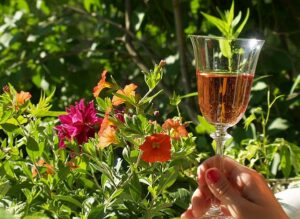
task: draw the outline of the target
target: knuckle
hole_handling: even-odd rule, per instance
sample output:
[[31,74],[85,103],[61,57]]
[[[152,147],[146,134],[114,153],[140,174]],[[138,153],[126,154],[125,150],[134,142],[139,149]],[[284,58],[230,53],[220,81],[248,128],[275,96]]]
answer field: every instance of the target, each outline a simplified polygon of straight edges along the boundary
[[224,196],[228,196],[228,195],[230,191],[230,187],[229,183],[228,183],[224,181],[222,181],[216,189],[217,194],[219,198],[223,198]]

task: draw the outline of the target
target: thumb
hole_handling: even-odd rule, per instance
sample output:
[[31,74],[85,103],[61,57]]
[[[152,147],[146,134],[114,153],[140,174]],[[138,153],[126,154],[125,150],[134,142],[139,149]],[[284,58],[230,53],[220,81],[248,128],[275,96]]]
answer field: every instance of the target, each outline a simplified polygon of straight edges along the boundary
[[216,168],[209,168],[205,173],[205,179],[210,190],[216,198],[226,205],[232,205],[239,206],[242,204],[246,204],[243,202],[247,201],[241,196],[240,192],[233,188],[231,184],[223,174]]

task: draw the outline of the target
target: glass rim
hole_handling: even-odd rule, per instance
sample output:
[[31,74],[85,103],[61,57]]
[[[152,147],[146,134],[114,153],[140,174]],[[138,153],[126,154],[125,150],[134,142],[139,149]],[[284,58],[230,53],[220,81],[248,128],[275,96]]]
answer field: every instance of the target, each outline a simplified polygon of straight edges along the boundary
[[[221,36],[207,35],[203,35],[191,34],[187,36],[190,38],[194,37],[196,38],[209,39],[218,40],[222,39],[223,40],[230,40],[226,38]],[[236,39],[232,39],[232,41],[247,41],[254,40],[258,42],[264,43],[265,41],[265,40],[254,38],[234,38]]]

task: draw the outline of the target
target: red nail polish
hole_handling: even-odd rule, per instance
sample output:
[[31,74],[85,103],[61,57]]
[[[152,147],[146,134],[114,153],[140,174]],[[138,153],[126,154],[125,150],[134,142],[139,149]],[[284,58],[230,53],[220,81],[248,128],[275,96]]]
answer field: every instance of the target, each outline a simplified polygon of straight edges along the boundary
[[214,169],[211,169],[207,171],[206,176],[207,174],[207,178],[211,183],[215,183],[219,180],[220,176],[220,175],[218,171]]

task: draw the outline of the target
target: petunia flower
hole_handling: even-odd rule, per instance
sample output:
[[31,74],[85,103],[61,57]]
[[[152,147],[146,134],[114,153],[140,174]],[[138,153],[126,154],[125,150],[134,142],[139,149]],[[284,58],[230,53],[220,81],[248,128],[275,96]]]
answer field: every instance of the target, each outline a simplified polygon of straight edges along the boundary
[[[130,98],[133,97],[135,97],[135,91],[137,87],[138,86],[132,83],[130,84],[125,86],[124,89],[121,89],[116,92],[118,94],[120,94]],[[112,101],[112,103],[114,106],[118,106],[125,102],[126,101],[122,98],[117,96],[113,96]]]
[[98,147],[99,147],[102,149],[110,145],[111,144],[117,143],[116,131],[116,127],[114,125],[109,119],[109,114],[111,110],[112,109],[108,109],[105,113],[105,116],[101,125],[101,127],[98,133],[99,139]]
[[69,169],[70,170],[74,170],[80,167],[77,165],[76,164],[74,161],[68,161],[66,164],[66,165]]
[[66,148],[65,141],[70,141],[75,140],[80,145],[88,141],[89,138],[94,136],[97,130],[101,124],[103,119],[96,116],[97,111],[95,109],[93,101],[89,102],[86,106],[82,98],[79,102],[80,103],[75,102],[75,106],[71,105],[70,108],[66,108],[67,115],[62,115],[58,117],[61,123],[61,124],[54,128],[58,131],[59,143],[59,148]]
[[143,160],[147,162],[165,162],[171,159],[171,143],[170,136],[166,134],[158,133],[160,134],[154,134],[150,136],[147,136],[145,141],[140,147],[140,148],[143,152],[141,158]]
[[101,75],[101,78],[97,85],[97,87],[96,85],[93,89],[93,93],[94,97],[98,97],[100,93],[104,88],[108,88],[112,87],[112,84],[108,82],[106,82],[106,78],[107,70],[104,70]]
[[21,91],[21,92],[16,94],[16,100],[17,106],[21,106],[33,96],[28,92]]
[[171,137],[176,140],[177,140],[181,137],[187,137],[188,135],[188,133],[184,125],[180,124],[181,123],[177,120],[171,119],[167,119],[162,126],[163,130],[172,132],[171,133]]
[[46,173],[42,175],[45,176],[46,176],[50,174],[50,175],[54,174],[55,170],[54,172],[54,167],[42,159],[41,159],[34,165],[36,166],[33,166],[31,170],[32,172],[32,176],[33,178],[37,176],[38,172],[38,171],[36,167],[42,167],[46,168],[45,172]]

